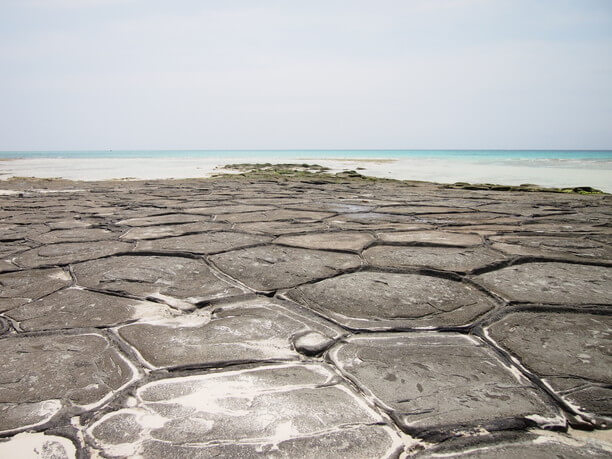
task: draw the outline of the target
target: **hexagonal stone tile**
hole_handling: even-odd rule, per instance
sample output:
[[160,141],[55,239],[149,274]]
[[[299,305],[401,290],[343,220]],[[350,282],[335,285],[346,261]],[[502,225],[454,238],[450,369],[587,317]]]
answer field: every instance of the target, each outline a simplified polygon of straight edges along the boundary
[[90,409],[101,404],[113,395],[113,393],[131,382],[135,375],[135,368],[115,350],[106,337],[96,332],[79,335],[55,335],[16,337],[9,337],[0,340],[0,354],[4,356],[0,361],[0,433],[22,430],[46,422],[64,408]]
[[414,246],[408,247],[386,246],[375,246],[364,251],[363,256],[373,266],[390,268],[405,267],[427,267],[440,270],[446,270],[460,272],[466,272],[498,262],[505,258],[499,253],[485,247],[469,248],[443,247],[426,247]]
[[335,327],[314,316],[299,314],[280,301],[259,298],[220,306],[211,311],[200,312],[171,319],[152,322],[148,321],[120,327],[118,331],[121,337],[136,349],[151,368],[221,366],[231,363],[280,360],[299,360],[301,356],[293,347],[293,339],[307,333],[315,334],[324,339],[322,351],[331,344],[331,340],[338,338],[342,333],[341,329]]
[[374,241],[374,237],[370,233],[350,232],[332,232],[330,233],[318,233],[299,235],[282,236],[273,241],[275,243],[285,245],[315,249],[325,249],[355,251],[359,251]]
[[508,315],[486,328],[486,332],[491,339],[518,358],[528,370],[538,375],[559,395],[567,401],[570,406],[592,418],[609,418],[599,421],[608,425],[612,420],[612,358],[610,352],[610,346],[612,342],[612,317],[604,315],[563,312],[556,313],[546,312],[516,312]]
[[506,267],[502,269],[477,276],[477,280],[486,287],[506,298],[514,301],[534,303],[569,304],[608,304],[612,302],[612,291],[610,287],[612,280],[612,270],[607,267],[551,262],[543,263],[528,263]]
[[226,214],[218,215],[217,218],[220,221],[225,221],[233,223],[262,222],[281,220],[293,220],[309,222],[321,220],[334,214],[333,213],[325,212],[317,212],[292,210],[278,209],[268,211]]
[[382,417],[372,409],[328,368],[320,364],[288,364],[161,380],[146,384],[137,390],[131,407],[108,413],[89,427],[86,434],[96,450],[106,455],[157,457],[209,457],[218,455],[233,457],[249,457],[257,455],[292,457],[384,457],[398,454],[401,449],[400,437],[390,428],[384,425]]
[[0,312],[8,310],[20,305],[49,294],[71,284],[72,279],[69,273],[59,268],[52,268],[50,269],[42,269],[26,270],[9,273],[0,274]]
[[416,244],[424,244],[451,246],[470,247],[477,246],[482,244],[482,237],[476,234],[459,233],[440,231],[407,231],[405,232],[382,232],[378,234],[379,239],[384,242]]
[[270,222],[257,222],[236,224],[232,226],[234,230],[250,233],[277,235],[301,233],[308,231],[325,231],[329,229],[327,224],[318,222],[312,223],[305,223],[289,221],[274,221]]
[[267,236],[259,235],[252,235],[243,233],[222,231],[213,232],[153,240],[141,241],[136,244],[136,251],[146,251],[175,252],[205,254],[211,254],[264,243],[269,242],[272,238]]
[[256,290],[265,291],[291,287],[319,278],[329,277],[342,271],[359,267],[361,263],[360,258],[356,255],[271,245],[238,250],[211,256],[210,260],[221,270]]
[[117,222],[117,225],[137,227],[173,224],[182,223],[205,222],[211,219],[210,218],[196,215],[182,214],[165,214],[163,215],[159,215],[143,217],[138,217],[121,220]]
[[451,327],[468,325],[481,315],[492,309],[495,305],[490,299],[475,288],[467,284],[437,277],[414,274],[404,274],[373,272],[357,272],[298,287],[287,292],[288,297],[347,327],[354,329],[385,330],[398,328]]
[[7,312],[5,315],[18,322],[21,329],[25,331],[30,331],[85,327],[98,327],[111,326],[140,319],[157,319],[171,317],[168,308],[161,304],[107,295],[75,288],[70,288],[56,292],[41,299],[17,307]]
[[140,298],[161,300],[174,307],[187,310],[195,309],[196,304],[214,299],[242,294],[247,290],[229,284],[213,274],[208,266],[203,260],[168,256],[139,256],[125,255],[77,264],[72,268],[78,284],[85,287],[136,296]]
[[78,229],[73,229],[55,230],[31,237],[31,239],[44,244],[67,242],[74,242],[95,241],[108,240],[117,238],[118,234],[112,232],[108,230],[100,228],[80,228]]
[[378,404],[390,413],[396,422],[411,434],[426,438],[444,439],[464,430],[482,428],[492,431],[533,425],[564,426],[566,421],[551,401],[516,370],[510,369],[497,357],[496,353],[475,337],[457,334],[410,333],[406,334],[380,334],[376,336],[350,337],[345,343],[334,346],[329,353],[330,358],[344,374],[356,383],[362,390],[376,398]]
[[532,236],[513,236],[491,236],[492,247],[505,253],[515,255],[545,257],[568,258],[568,259],[579,258],[606,260],[612,259],[612,249],[608,245],[591,240],[574,236],[568,237]]
[[108,256],[123,252],[128,252],[132,249],[132,245],[128,243],[111,241],[101,241],[94,243],[89,242],[77,243],[62,243],[47,245],[29,250],[15,257],[13,261],[20,266],[25,267],[37,267],[59,265],[64,265]]
[[196,222],[198,223],[176,224],[172,224],[156,226],[148,226],[132,227],[119,238],[123,240],[138,240],[157,239],[172,236],[182,236],[182,235],[208,231],[219,231],[229,229],[229,225],[215,222]]
[[485,459],[519,459],[528,458],[533,459],[568,458],[586,459],[595,457],[600,458],[609,457],[612,449],[607,443],[585,440],[554,432],[536,431],[525,434],[509,432],[483,436],[465,436],[443,442],[414,456],[420,458],[439,458],[443,457]]

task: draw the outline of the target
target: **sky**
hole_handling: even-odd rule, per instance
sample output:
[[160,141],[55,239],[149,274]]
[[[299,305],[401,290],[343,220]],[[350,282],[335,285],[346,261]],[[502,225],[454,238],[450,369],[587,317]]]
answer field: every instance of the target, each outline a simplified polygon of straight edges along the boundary
[[0,150],[166,149],[612,149],[612,0],[159,0],[0,0]]

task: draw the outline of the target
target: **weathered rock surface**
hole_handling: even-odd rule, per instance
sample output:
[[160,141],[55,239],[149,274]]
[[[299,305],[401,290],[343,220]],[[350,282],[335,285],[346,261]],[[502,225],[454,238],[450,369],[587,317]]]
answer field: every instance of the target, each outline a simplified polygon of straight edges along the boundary
[[465,272],[489,265],[503,260],[503,256],[496,252],[484,247],[470,248],[442,247],[408,247],[386,246],[375,246],[364,251],[363,256],[373,266],[390,268],[399,267],[425,267],[442,270]]
[[28,303],[8,311],[5,315],[18,322],[22,330],[27,331],[48,330],[70,328],[110,326],[145,318],[152,319],[157,319],[170,316],[167,308],[160,304],[108,295],[74,288],[69,288],[54,293],[39,300]]
[[0,183],[0,456],[21,457],[33,454],[64,457],[322,457],[609,457],[612,453],[610,332],[611,197],[451,189],[435,184],[363,179],[347,173],[338,175],[246,176],[190,180],[79,182],[14,179]]
[[494,435],[475,437],[459,437],[445,442],[439,446],[426,450],[414,456],[420,458],[435,458],[439,457],[511,459],[521,459],[525,458],[536,459],[563,458],[602,458],[609,457],[612,452],[612,448],[603,443],[578,439],[565,435],[540,431],[536,435],[537,431],[524,435],[516,434]]
[[340,382],[334,372],[320,364],[295,365],[289,364],[155,381],[139,388],[131,408],[122,409],[105,415],[88,428],[87,435],[96,448],[109,454],[123,456],[142,455],[146,457],[176,457],[187,455],[191,457],[273,455],[296,457],[353,457],[357,456],[384,457],[397,453],[401,448],[399,436],[384,424],[382,417],[367,405],[344,383]]
[[179,236],[196,233],[210,231],[220,231],[230,229],[227,224],[212,222],[198,222],[196,223],[174,224],[151,226],[146,226],[132,227],[121,236],[122,240],[134,241],[152,239],[158,239],[173,236]]
[[47,245],[32,249],[20,254],[14,258],[14,263],[20,266],[27,268],[60,265],[64,265],[108,256],[123,252],[128,252],[132,249],[132,245],[128,243],[111,241],[101,241],[93,243],[89,242],[83,243],[78,242],[70,243],[62,243]]
[[567,259],[580,258],[596,260],[612,260],[612,248],[608,245],[584,238],[576,237],[568,238],[545,236],[493,236],[489,239],[492,241],[492,247],[505,253],[515,255],[540,257],[563,258]]
[[300,360],[300,354],[291,347],[294,335],[307,333],[316,334],[327,342],[327,347],[343,332],[314,316],[307,316],[297,313],[281,302],[267,299],[256,299],[220,306],[210,311],[153,322],[142,322],[118,328],[120,336],[137,349],[141,356],[151,368],[190,367],[211,367],[243,362],[283,360]]
[[147,251],[195,253],[200,254],[209,254],[227,251],[239,248],[261,244],[271,241],[270,237],[259,235],[252,235],[235,232],[218,231],[213,232],[176,237],[170,237],[162,239],[143,241],[138,242],[135,251]]
[[59,268],[52,268],[50,269],[40,269],[26,270],[10,273],[0,274],[0,312],[5,311],[38,298],[42,297],[67,286],[73,281],[69,273]]
[[238,250],[211,256],[211,260],[219,269],[249,286],[257,290],[266,291],[292,287],[315,279],[328,277],[343,271],[356,268],[361,265],[361,259],[357,255],[303,249],[271,245]]
[[476,278],[483,285],[502,296],[513,301],[535,303],[562,304],[610,304],[612,300],[612,270],[608,267],[563,263],[551,262],[549,263],[527,263],[508,267],[481,275]]
[[131,382],[135,375],[135,369],[114,348],[105,336],[97,333],[89,333],[80,335],[72,335],[9,337],[0,340],[0,353],[3,357],[0,362],[0,432],[20,430],[46,422],[63,409],[76,408],[84,409],[98,405],[113,395],[114,391]]
[[533,312],[516,312],[506,316],[486,329],[488,334],[499,346],[518,358],[527,369],[539,376],[560,396],[577,410],[591,417],[604,418],[599,421],[608,424],[612,421],[612,359],[610,348],[612,341],[612,318],[608,315],[562,312],[555,313]]
[[298,287],[287,292],[288,297],[345,326],[356,329],[385,330],[396,328],[439,327],[453,327],[467,325],[484,313],[492,309],[495,305],[490,299],[475,288],[463,283],[437,277],[414,274],[405,274],[374,272],[357,272]]
[[329,233],[321,233],[290,236],[282,236],[273,241],[274,243],[286,245],[314,249],[324,249],[354,251],[359,251],[374,241],[374,237],[370,234],[366,233],[352,232],[333,232]]
[[140,298],[161,300],[174,307],[181,309],[194,309],[196,304],[214,299],[242,294],[245,290],[224,281],[213,274],[207,264],[201,260],[180,257],[152,256],[133,256],[127,255],[77,264],[73,268],[78,284],[85,287],[123,294],[133,295]]
[[471,247],[481,245],[483,241],[480,235],[474,234],[469,234],[452,232],[438,231],[408,231],[404,232],[382,232],[378,234],[379,239],[384,242],[391,243],[404,243],[416,245],[439,245],[448,246]]
[[80,228],[78,229],[69,229],[55,230],[31,237],[31,239],[37,242],[45,244],[68,242],[101,241],[104,240],[116,239],[116,235],[112,232],[108,230],[100,228]]
[[512,372],[482,341],[470,336],[455,334],[412,333],[408,334],[380,334],[375,337],[351,337],[331,350],[330,357],[333,363],[363,390],[375,397],[377,401],[407,432],[420,437],[448,438],[461,431],[472,429],[502,430],[538,424],[563,426],[565,422],[559,411],[540,390],[516,372]]

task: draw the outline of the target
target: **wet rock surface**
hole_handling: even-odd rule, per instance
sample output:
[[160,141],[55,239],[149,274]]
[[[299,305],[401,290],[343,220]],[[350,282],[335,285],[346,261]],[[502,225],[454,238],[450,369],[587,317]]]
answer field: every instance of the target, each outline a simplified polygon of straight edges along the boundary
[[260,179],[246,176],[201,180],[128,182],[8,181],[0,185],[19,194],[0,195],[0,428],[0,456],[37,454],[47,457],[256,457],[543,457],[607,457],[611,456],[611,330],[612,277],[609,196],[452,189],[433,184],[366,180],[348,177],[320,180],[292,178]]

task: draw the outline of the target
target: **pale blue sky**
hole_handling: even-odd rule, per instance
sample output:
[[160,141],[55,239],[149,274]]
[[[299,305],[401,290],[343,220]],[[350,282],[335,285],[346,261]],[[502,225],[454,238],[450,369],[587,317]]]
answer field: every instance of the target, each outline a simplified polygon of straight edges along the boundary
[[307,0],[192,0],[0,0],[0,149],[151,149],[198,148],[209,149],[370,148],[612,148],[612,0]]

